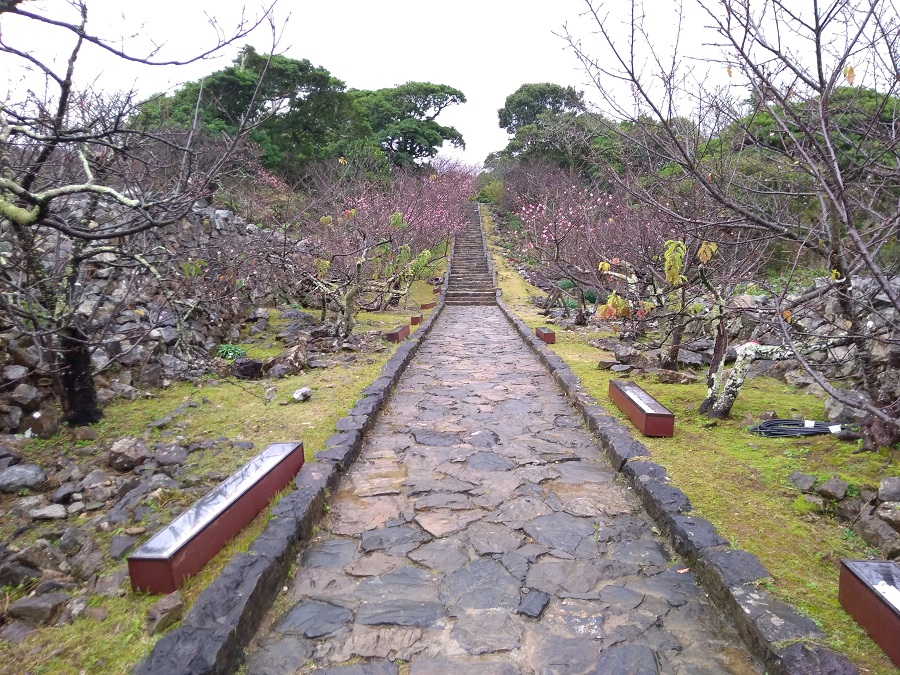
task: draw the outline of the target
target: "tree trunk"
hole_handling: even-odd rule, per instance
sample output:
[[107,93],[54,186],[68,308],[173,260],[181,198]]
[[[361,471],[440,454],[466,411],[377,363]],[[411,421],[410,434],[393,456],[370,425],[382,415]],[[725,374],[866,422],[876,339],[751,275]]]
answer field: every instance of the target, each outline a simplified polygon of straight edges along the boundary
[[660,366],[662,369],[678,371],[678,362],[677,358],[681,346],[686,325],[684,322],[679,322],[672,331],[672,342],[670,346],[667,350],[661,350]]
[[74,327],[63,330],[61,338],[62,353],[61,360],[62,402],[67,422],[73,426],[84,426],[97,422],[104,416],[98,404],[95,384],[91,370],[91,363],[86,337],[82,331]]

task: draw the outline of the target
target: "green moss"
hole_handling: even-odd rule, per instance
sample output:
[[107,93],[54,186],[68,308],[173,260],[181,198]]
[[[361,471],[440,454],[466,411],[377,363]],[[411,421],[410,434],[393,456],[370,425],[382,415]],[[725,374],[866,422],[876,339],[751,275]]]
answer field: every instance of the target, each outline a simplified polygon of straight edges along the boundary
[[[664,466],[675,484],[687,494],[696,512],[709,519],[732,545],[755,553],[773,576],[772,593],[796,607],[823,629],[826,645],[845,654],[866,672],[882,674],[896,673],[896,668],[840,606],[837,599],[839,564],[841,558],[865,558],[875,553],[841,522],[808,504],[786,478],[795,470],[826,478],[835,474],[857,486],[876,486],[884,475],[900,475],[900,468],[888,452],[855,454],[856,444],[839,442],[832,436],[772,439],[753,436],[747,430],[763,412],[774,410],[780,417],[824,419],[822,400],[773,379],[761,377],[747,380],[728,420],[713,421],[696,412],[706,393],[705,384],[661,385],[654,376],[634,376],[635,381],[677,416],[674,438],[641,438],[656,462]],[[563,358],[596,400],[640,438],[640,434],[608,399],[608,382],[617,375],[597,368],[597,361],[606,354],[586,344],[587,339],[598,335],[587,330],[561,331],[553,348]],[[504,298],[527,324],[533,327],[542,323],[533,308],[522,302],[524,282],[495,255],[497,267],[506,271],[501,277]]]

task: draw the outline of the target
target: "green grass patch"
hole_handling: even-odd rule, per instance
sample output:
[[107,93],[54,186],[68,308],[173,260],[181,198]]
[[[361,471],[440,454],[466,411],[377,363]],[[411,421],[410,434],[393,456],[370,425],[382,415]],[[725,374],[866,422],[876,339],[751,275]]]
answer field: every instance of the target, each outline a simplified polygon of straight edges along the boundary
[[[567,363],[595,399],[624,424],[651,450],[652,460],[664,466],[675,484],[688,495],[696,512],[709,519],[732,545],[753,552],[773,575],[772,591],[777,597],[794,605],[824,630],[826,645],[845,654],[865,672],[885,675],[898,672],[883,652],[838,604],[839,561],[843,558],[863,558],[878,555],[840,521],[807,502],[787,480],[792,471],[814,474],[823,479],[836,475],[856,486],[876,486],[884,475],[900,475],[900,469],[889,452],[854,454],[857,446],[828,436],[770,439],[750,435],[747,429],[763,412],[774,410],[779,417],[824,420],[823,400],[796,390],[781,381],[763,377],[748,380],[734,406],[731,419],[714,421],[696,412],[706,393],[706,385],[663,385],[652,376],[631,378],[676,415],[675,437],[668,439],[644,438],[608,399],[608,382],[617,375],[597,368],[597,361],[606,354],[586,344],[587,339],[599,335],[586,329],[557,331],[554,349]],[[494,255],[505,300],[530,327],[541,325],[541,318],[526,297],[534,294],[500,255]]]

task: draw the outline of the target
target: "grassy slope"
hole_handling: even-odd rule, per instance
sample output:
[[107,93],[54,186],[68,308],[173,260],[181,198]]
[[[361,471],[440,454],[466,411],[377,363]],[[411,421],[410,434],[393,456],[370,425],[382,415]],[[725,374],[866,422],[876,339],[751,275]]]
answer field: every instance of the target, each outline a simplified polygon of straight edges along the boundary
[[[303,440],[307,459],[324,447],[324,442],[334,431],[334,423],[352,407],[362,389],[378,376],[395,346],[373,355],[360,354],[354,363],[327,369],[313,370],[275,381],[233,382],[209,381],[201,386],[181,382],[156,393],[154,398],[134,402],[122,400],[105,408],[105,419],[94,427],[100,437],[93,443],[110,442],[123,436],[146,436],[151,443],[175,434],[194,440],[222,437],[254,441],[254,450],[227,449],[220,452],[196,452],[189,457],[190,473],[201,476],[210,472],[231,473],[272,442]],[[147,636],[143,629],[145,615],[159,597],[129,592],[122,598],[89,597],[89,606],[103,607],[109,614],[103,621],[81,618],[68,626],[42,629],[17,646],[0,641],[0,673],[14,675],[24,673],[63,675],[74,673],[125,673],[147,654],[160,636]],[[244,551],[265,526],[267,515],[265,510],[195,577],[187,581],[181,591],[188,607],[237,552]],[[417,304],[433,300],[432,287],[418,282],[399,310],[380,314],[360,313],[358,331],[382,331],[407,322],[410,315],[419,312]],[[48,441],[36,441],[24,451],[27,456],[38,457],[50,448],[62,449],[64,453],[84,462],[85,444],[74,442],[70,430],[65,430]],[[170,413],[186,399],[201,404],[176,419],[168,432],[146,434],[147,424]],[[173,495],[160,495],[159,504],[164,523],[182,511],[190,502]],[[282,348],[266,347],[264,342],[242,343],[251,358],[262,358],[281,352]],[[295,388],[310,386],[314,394],[308,403],[279,405],[289,400]],[[9,602],[21,597],[25,589],[4,588],[0,602]],[[103,574],[127,568],[126,562],[106,559]],[[122,530],[95,534],[101,550],[108,550],[108,540]],[[0,541],[10,541],[12,521],[0,522]],[[27,533],[14,541],[22,549],[36,538]],[[264,399],[268,387],[278,387],[273,402]]]
[[[864,672],[885,674],[898,672],[882,651],[838,604],[838,565],[840,558],[864,558],[876,554],[862,540],[833,517],[816,513],[787,481],[788,474],[796,470],[826,478],[835,474],[854,485],[876,485],[884,475],[900,475],[900,469],[889,454],[853,454],[856,445],[834,441],[830,436],[793,439],[766,439],[747,434],[746,427],[764,411],[775,410],[780,417],[823,419],[823,401],[770,378],[749,379],[735,405],[731,419],[714,423],[695,412],[705,395],[705,385],[660,385],[654,377],[635,377],[635,381],[676,414],[676,433],[672,439],[641,439],[652,451],[653,461],[665,466],[674,483],[688,495],[696,511],[708,518],[733,545],[756,554],[773,576],[770,590],[814,620],[826,634],[825,644],[848,655]],[[587,345],[586,340],[600,334],[583,329],[557,332],[557,343],[551,347],[563,358],[596,399],[639,436],[631,423],[608,401],[607,390],[611,372],[596,369],[601,352]],[[493,246],[492,253],[506,302],[531,328],[546,322],[529,301],[527,296],[543,294],[523,281]]]

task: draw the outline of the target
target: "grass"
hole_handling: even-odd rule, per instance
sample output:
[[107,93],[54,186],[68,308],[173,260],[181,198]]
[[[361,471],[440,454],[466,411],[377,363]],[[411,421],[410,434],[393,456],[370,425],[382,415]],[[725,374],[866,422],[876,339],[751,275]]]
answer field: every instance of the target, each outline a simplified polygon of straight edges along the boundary
[[[381,352],[358,354],[355,361],[325,369],[315,369],[275,381],[240,381],[209,378],[198,384],[179,383],[154,393],[154,397],[135,401],[120,401],[105,407],[105,418],[93,427],[99,438],[88,443],[78,442],[67,428],[49,440],[34,440],[22,451],[26,458],[39,459],[54,451],[82,462],[124,435],[142,437],[148,442],[171,441],[181,436],[192,441],[221,438],[253,441],[253,450],[234,449],[229,442],[190,455],[185,467],[197,476],[230,474],[272,442],[303,440],[308,461],[334,431],[334,426],[361,395],[361,390],[377,377],[395,347],[387,345]],[[148,653],[160,636],[148,636],[143,629],[145,615],[159,597],[129,591],[121,598],[90,597],[89,604],[102,607],[109,613],[103,621],[81,617],[68,626],[41,629],[18,645],[0,641],[0,673],[12,675],[27,671],[36,675],[67,675],[71,673],[125,673]],[[180,590],[188,608],[237,552],[244,551],[267,524],[266,509]],[[408,299],[396,310],[384,313],[359,313],[357,331],[381,331],[406,322],[411,314],[420,312],[417,305],[434,299],[431,285],[416,282]],[[266,358],[284,350],[265,334],[240,341],[250,358]],[[169,521],[194,500],[190,495],[176,496],[158,510],[156,521],[147,528],[152,532]],[[171,413],[184,402],[196,403],[163,430],[151,430],[147,425]],[[292,391],[305,385],[314,391],[307,403],[292,403]],[[12,541],[13,518],[0,519],[0,541]],[[4,588],[0,600],[5,604],[23,596],[28,589]],[[36,529],[19,536],[14,543],[22,549],[41,535]],[[104,559],[103,575],[126,568],[125,562]],[[114,532],[92,533],[99,547],[105,551]],[[273,332],[281,325],[274,319]],[[86,518],[70,524],[83,524]]]
[[[731,419],[712,421],[696,412],[706,393],[705,385],[662,385],[652,376],[635,376],[633,380],[677,415],[675,435],[669,439],[641,438],[655,462],[664,466],[675,484],[688,495],[696,512],[709,519],[732,545],[755,553],[774,577],[770,587],[775,596],[794,605],[801,613],[811,618],[825,633],[824,644],[848,656],[864,673],[883,675],[898,672],[895,666],[838,603],[838,565],[841,558],[865,558],[878,555],[843,523],[807,503],[787,479],[792,471],[814,474],[823,480],[835,474],[855,486],[876,486],[886,475],[900,475],[893,452],[855,454],[856,444],[836,441],[833,436],[769,439],[750,435],[746,428],[765,411],[773,410],[781,417],[824,420],[823,401],[776,380],[762,377],[748,380],[734,406]],[[640,438],[639,431],[607,400],[608,383],[613,374],[596,366],[603,353],[585,343],[601,333],[582,328],[556,331],[556,344],[550,346],[562,357],[596,400]],[[545,322],[528,298],[541,293],[526,284],[494,249],[493,257],[506,303],[532,328]]]

